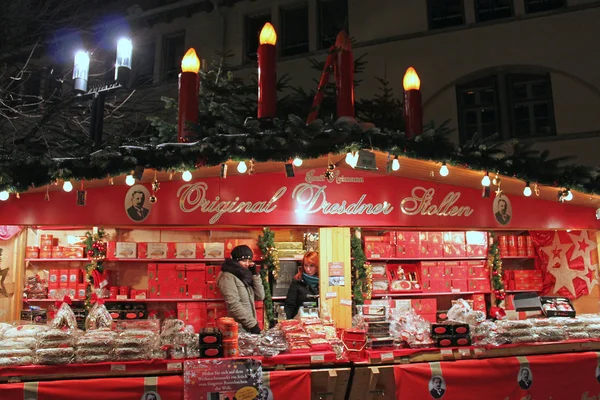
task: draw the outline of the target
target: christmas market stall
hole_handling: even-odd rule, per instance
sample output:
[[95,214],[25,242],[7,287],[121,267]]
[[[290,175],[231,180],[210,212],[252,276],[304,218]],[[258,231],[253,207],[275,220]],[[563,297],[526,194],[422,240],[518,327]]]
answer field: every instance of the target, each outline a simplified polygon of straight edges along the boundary
[[[85,156],[37,160],[15,154],[0,158],[0,251],[0,391],[3,399],[79,399],[94,396],[100,387],[104,397],[115,399],[246,399],[321,398],[476,399],[557,398],[591,398],[600,392],[600,330],[598,268],[598,180],[577,166],[562,166],[520,144],[509,155],[494,145],[472,142],[457,148],[449,142],[444,128],[423,127],[419,78],[412,67],[405,73],[405,133],[358,122],[354,119],[353,58],[348,36],[342,33],[329,53],[308,122],[296,116],[276,114],[275,31],[268,23],[260,37],[258,118],[233,118],[226,107],[211,113],[212,124],[197,89],[214,70],[201,71],[196,53],[190,48],[182,65],[178,127],[156,121],[163,131],[177,132],[178,143],[142,144],[100,148]],[[241,244],[249,247],[265,293],[251,306],[261,333],[252,333],[232,317],[218,283],[222,265]],[[289,287],[306,272],[305,257],[317,251],[316,294],[292,316],[285,310]],[[316,119],[331,70],[337,83],[337,121]]]

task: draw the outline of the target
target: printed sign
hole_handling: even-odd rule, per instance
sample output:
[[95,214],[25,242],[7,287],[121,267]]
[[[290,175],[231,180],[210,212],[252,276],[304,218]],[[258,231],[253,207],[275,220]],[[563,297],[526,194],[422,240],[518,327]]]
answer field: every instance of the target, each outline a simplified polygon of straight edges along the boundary
[[260,361],[252,359],[204,359],[200,360],[185,361],[184,368],[184,400],[223,400],[227,399],[248,400],[253,400],[261,393],[262,385],[262,366]]

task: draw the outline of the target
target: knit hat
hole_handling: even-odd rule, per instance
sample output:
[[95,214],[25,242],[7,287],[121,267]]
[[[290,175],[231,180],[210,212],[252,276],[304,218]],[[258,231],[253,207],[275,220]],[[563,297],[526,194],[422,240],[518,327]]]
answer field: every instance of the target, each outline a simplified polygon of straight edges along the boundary
[[231,256],[232,260],[236,261],[247,260],[252,260],[253,256],[253,253],[251,249],[246,245],[242,245],[235,247],[231,252]]

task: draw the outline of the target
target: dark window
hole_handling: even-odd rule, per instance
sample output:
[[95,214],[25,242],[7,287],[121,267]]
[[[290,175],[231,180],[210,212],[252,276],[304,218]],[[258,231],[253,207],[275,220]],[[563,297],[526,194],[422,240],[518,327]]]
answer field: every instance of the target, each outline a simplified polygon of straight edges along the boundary
[[461,137],[462,141],[469,140],[477,133],[482,137],[487,137],[499,132],[499,123],[500,117],[499,112],[497,90],[497,80],[494,77],[481,80],[464,85],[458,88],[458,97]]
[[287,56],[305,53],[309,51],[308,11],[308,5],[305,3],[292,7],[283,8],[280,10],[281,22],[281,52],[282,56]]
[[476,0],[476,16],[477,22],[483,22],[498,19],[510,17],[513,15],[512,0]]
[[429,25],[430,29],[437,29],[460,25],[464,25],[464,19],[463,0],[428,0],[429,12]]
[[270,13],[266,13],[262,14],[258,14],[249,16],[246,16],[245,23],[245,45],[246,61],[257,60],[257,52],[259,44],[259,38],[261,30],[267,22],[271,22],[271,17]]
[[532,13],[551,10],[560,8],[565,5],[565,0],[525,0],[525,9],[526,13]]
[[134,49],[132,66],[134,78],[133,87],[152,83],[154,74],[155,48],[155,42],[138,45]]
[[476,133],[483,138],[488,137],[496,133],[500,134],[500,139],[519,138],[537,136],[546,136],[555,134],[554,114],[550,79],[548,74],[499,74],[465,84],[457,88],[457,99],[461,141],[470,140]]
[[344,30],[349,34],[348,13],[348,0],[318,0],[317,6],[318,14],[318,27],[319,25],[318,45],[319,49],[330,48],[335,42],[337,36],[340,31]]
[[548,75],[511,75],[509,78],[509,92],[511,100],[512,117],[514,136],[518,137],[543,136],[554,134],[553,106],[550,80]]
[[167,35],[164,42],[165,46],[164,53],[165,57],[164,66],[164,80],[170,80],[177,79],[178,76],[181,70],[181,62],[185,52],[185,33],[179,33],[177,34]]

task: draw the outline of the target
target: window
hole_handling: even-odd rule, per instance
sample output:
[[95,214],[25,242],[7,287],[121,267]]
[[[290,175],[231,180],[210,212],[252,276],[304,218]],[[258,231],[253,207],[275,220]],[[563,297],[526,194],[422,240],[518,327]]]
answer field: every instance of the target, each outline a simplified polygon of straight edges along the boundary
[[271,22],[271,17],[270,13],[264,13],[248,16],[246,16],[245,23],[245,47],[246,61],[253,61],[257,60],[257,52],[259,44],[259,36],[262,29],[267,22]]
[[498,19],[510,17],[513,15],[512,0],[476,0],[476,16],[477,22],[483,22]]
[[289,56],[308,52],[309,48],[308,38],[309,34],[308,27],[308,5],[305,3],[292,7],[284,8],[280,10],[281,22],[281,52],[282,56]]
[[181,69],[181,62],[185,52],[185,33],[178,33],[176,34],[167,35],[164,42],[165,46],[164,53],[165,56],[164,61],[164,80],[170,80],[177,79]]
[[133,54],[133,61],[132,66],[134,78],[132,85],[135,87],[153,83],[155,54],[155,42],[137,45]]
[[429,25],[430,29],[437,29],[460,25],[464,25],[464,19],[463,0],[428,0],[429,12]]
[[319,29],[318,34],[318,45],[319,49],[328,49],[334,44],[339,31],[344,30],[349,33],[348,16],[348,4],[347,0],[318,0],[317,6],[318,14],[318,23]]
[[477,132],[482,139],[498,133],[501,139],[518,138],[537,136],[547,136],[555,133],[553,105],[550,78],[548,74],[509,74],[502,73],[457,86],[457,98],[461,141],[471,140]]
[[541,136],[546,136],[554,133],[553,106],[549,75],[511,75],[509,81],[509,92],[511,99],[512,118],[514,135],[518,137]]
[[499,110],[497,98],[497,82],[494,76],[479,81],[473,82],[458,88],[458,96],[460,115],[460,125],[461,141],[471,140],[477,132],[482,138],[487,137],[499,132]]
[[532,13],[551,10],[560,8],[565,5],[565,0],[524,0],[526,13]]

